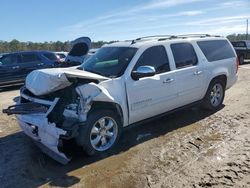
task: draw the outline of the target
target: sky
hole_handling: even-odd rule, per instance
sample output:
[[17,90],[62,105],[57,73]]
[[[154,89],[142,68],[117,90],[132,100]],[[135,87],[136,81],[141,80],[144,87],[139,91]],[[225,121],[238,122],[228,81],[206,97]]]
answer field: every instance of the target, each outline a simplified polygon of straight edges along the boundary
[[8,41],[15,39],[22,41],[44,42],[45,41],[70,41],[82,36],[88,36],[94,41],[104,40],[104,41],[133,39],[143,36],[167,34],[207,33],[210,34],[216,34],[224,36],[234,33],[246,33],[246,19],[250,19],[250,0],[152,0],[52,0],[7,0],[0,0],[0,40]]

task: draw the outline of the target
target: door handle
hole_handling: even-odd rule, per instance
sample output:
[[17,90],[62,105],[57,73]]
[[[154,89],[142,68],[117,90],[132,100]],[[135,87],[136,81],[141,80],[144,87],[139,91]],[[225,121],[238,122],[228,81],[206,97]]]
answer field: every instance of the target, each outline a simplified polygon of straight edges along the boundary
[[45,64],[41,63],[39,64],[37,65],[40,66],[44,65]]
[[16,66],[12,67],[12,69],[18,69],[19,67],[20,66]]
[[163,81],[164,85],[166,83],[170,83],[174,81],[174,79],[173,78],[169,78]]
[[197,75],[203,74],[202,73],[202,71],[196,71],[192,74]]

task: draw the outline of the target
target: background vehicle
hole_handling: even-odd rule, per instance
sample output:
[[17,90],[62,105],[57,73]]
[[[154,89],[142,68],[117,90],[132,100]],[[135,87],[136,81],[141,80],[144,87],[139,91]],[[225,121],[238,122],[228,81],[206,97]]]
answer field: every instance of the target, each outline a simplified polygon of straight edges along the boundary
[[61,62],[64,62],[68,54],[68,52],[62,52],[64,51],[60,52],[55,52],[56,56],[57,55]]
[[9,114],[17,114],[18,122],[25,133],[51,151],[49,155],[64,164],[70,161],[65,154],[57,149],[61,139],[75,139],[78,145],[83,147],[84,151],[90,155],[108,151],[116,144],[124,127],[146,121],[198,103],[202,103],[204,108],[211,110],[219,110],[224,99],[226,89],[230,88],[237,80],[238,63],[235,51],[227,39],[208,35],[180,35],[178,36],[163,36],[145,37],[129,41],[113,43],[102,47],[79,67],[60,69],[37,70],[28,75],[25,86],[21,90],[21,96],[18,104],[3,111]]
[[63,65],[65,67],[76,66],[82,64],[89,51],[91,47],[91,42],[90,38],[86,37],[82,37],[78,38],[71,43],[71,49],[68,54]]
[[15,83],[19,83],[23,82],[26,76],[32,71],[37,69],[50,68],[57,67],[58,65],[59,60],[54,53],[47,51],[27,51],[25,52],[18,52],[14,53],[4,54],[0,56],[0,85],[6,85]]
[[239,63],[242,64],[244,63],[244,60],[249,59],[250,59],[250,41],[248,40],[243,40],[239,41],[235,41],[231,42],[234,47],[235,50],[239,59]]

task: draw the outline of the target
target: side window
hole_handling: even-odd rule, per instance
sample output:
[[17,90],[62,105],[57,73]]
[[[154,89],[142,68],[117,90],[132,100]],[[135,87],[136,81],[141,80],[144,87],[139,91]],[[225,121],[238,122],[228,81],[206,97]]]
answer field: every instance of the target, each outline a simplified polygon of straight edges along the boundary
[[183,68],[196,65],[198,62],[198,60],[195,52],[193,46],[189,43],[177,43],[175,44],[171,44],[171,48],[174,58],[177,70],[178,69]]
[[135,71],[138,67],[143,66],[151,66],[155,68],[156,72],[157,73],[161,73],[170,71],[170,69],[168,57],[165,49],[164,46],[156,46],[146,49],[140,57],[135,66],[134,69]]
[[38,61],[38,58],[36,54],[32,53],[28,53],[26,54],[22,54],[22,63],[29,63],[33,62]]
[[210,40],[208,41],[201,41],[197,42],[198,45],[209,62],[216,61],[224,59],[226,59],[230,58],[235,57],[234,51],[230,45],[227,40]]
[[236,47],[246,47],[246,46],[245,42],[232,42],[233,46]]
[[9,55],[5,55],[0,58],[0,64],[3,65],[7,66],[10,65],[17,64],[18,62],[18,56],[16,55],[11,54]]

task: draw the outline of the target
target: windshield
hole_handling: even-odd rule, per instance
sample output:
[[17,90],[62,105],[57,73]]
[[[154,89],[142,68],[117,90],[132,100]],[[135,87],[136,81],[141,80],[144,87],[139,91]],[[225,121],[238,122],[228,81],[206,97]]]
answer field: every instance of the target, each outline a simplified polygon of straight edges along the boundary
[[96,53],[87,59],[86,60],[80,67],[80,69],[91,72],[95,73],[108,77],[118,77],[122,75],[133,57],[135,54],[137,50],[137,48],[127,47],[104,47],[100,49],[96,52]]

